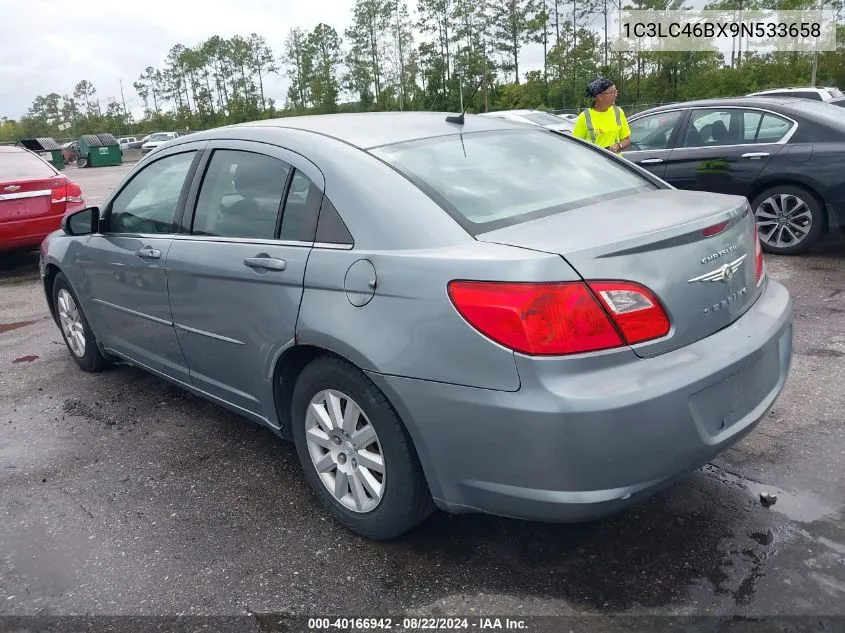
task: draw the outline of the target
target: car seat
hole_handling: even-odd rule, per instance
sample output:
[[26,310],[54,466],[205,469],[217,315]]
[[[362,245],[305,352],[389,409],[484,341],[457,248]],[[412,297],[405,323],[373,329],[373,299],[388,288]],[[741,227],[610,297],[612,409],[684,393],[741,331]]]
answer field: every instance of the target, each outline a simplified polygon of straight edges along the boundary
[[233,179],[234,192],[243,197],[225,210],[215,229],[217,235],[262,239],[274,239],[283,181],[280,182],[280,170],[273,165],[262,162],[251,164],[238,164]]
[[711,133],[715,144],[721,145],[730,144],[731,142],[730,132],[723,121],[717,120],[712,125],[712,129]]

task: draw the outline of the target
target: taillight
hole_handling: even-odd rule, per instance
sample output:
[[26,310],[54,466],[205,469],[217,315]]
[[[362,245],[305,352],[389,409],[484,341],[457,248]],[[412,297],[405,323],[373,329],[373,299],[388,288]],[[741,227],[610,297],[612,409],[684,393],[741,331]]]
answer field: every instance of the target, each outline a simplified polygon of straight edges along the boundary
[[[668,320],[657,302],[649,292],[639,286],[625,282],[596,282],[592,284],[603,302],[611,301],[606,310],[589,286],[583,282],[521,283],[474,281],[451,281],[448,286],[449,297],[458,311],[468,323],[490,339],[512,350],[531,355],[563,355],[590,352],[623,346],[627,342],[641,342],[648,331],[653,333],[663,329],[646,325],[646,321],[657,318],[666,325],[664,335],[668,330]],[[637,312],[648,312],[638,316]]]
[[631,282],[613,281],[602,281],[600,282],[588,282],[590,287],[600,298],[608,310],[627,343],[631,345],[662,337],[670,332],[670,323],[668,317],[654,294],[643,286]]
[[51,204],[58,204],[67,202],[67,185],[64,184],[57,187],[53,188],[51,196]]
[[67,194],[66,198],[68,202],[80,203],[84,202],[84,199],[81,187],[75,183],[71,182],[66,185]]
[[765,266],[760,238],[757,223],[755,218],[754,223],[753,236],[755,247],[755,275],[756,285],[759,286],[762,284],[765,274]]
[[51,204],[57,204],[70,202],[79,203],[84,202],[84,200],[81,188],[77,183],[69,182],[52,189]]

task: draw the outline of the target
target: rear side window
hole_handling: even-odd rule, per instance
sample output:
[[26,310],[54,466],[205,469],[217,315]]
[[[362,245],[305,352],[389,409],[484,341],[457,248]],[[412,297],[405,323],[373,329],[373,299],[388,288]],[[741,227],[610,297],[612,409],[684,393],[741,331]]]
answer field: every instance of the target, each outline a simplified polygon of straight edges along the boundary
[[274,239],[285,188],[291,168],[288,164],[271,156],[240,150],[215,150],[202,183],[196,207],[192,230],[192,234],[222,237],[254,239]]
[[14,151],[10,152],[0,152],[0,181],[13,181],[36,180],[52,178],[56,176],[56,171],[40,158],[26,151]]
[[372,153],[394,166],[448,211],[471,233],[478,233],[564,211],[573,208],[658,188],[653,183],[623,165],[575,140],[539,130],[480,132],[412,141],[373,149]]

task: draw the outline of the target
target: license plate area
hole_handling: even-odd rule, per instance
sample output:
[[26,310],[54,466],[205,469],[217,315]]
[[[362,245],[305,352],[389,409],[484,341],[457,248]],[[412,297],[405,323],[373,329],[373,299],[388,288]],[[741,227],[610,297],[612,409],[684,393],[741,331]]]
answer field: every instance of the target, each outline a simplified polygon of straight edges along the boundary
[[708,438],[715,438],[751,413],[778,384],[780,373],[780,359],[775,345],[768,345],[762,354],[739,370],[690,397],[689,404],[692,415],[700,432]]

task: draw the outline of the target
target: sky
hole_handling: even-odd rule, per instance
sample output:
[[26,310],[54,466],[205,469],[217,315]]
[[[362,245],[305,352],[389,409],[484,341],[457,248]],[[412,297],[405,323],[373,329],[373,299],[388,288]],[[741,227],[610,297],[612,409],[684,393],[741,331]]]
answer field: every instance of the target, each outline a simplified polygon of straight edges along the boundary
[[[161,67],[169,50],[177,42],[191,47],[216,34],[225,37],[254,32],[264,36],[276,54],[281,54],[289,29],[298,26],[311,31],[320,21],[332,25],[342,35],[351,20],[353,0],[87,0],[80,2],[63,2],[59,0],[0,0],[3,15],[0,19],[0,116],[17,119],[27,111],[36,96],[50,93],[71,94],[76,83],[84,79],[93,83],[104,108],[108,96],[120,100],[121,79],[127,108],[137,116],[142,112],[143,104],[132,85],[147,66]],[[265,93],[282,105],[288,83],[283,74],[269,77]],[[521,57],[521,71],[539,67],[543,53],[535,47]]]
[[[17,119],[27,111],[36,96],[51,93],[72,94],[75,84],[84,79],[93,83],[104,108],[109,96],[121,100],[121,83],[127,109],[140,119],[144,104],[131,85],[148,66],[161,67],[170,48],[177,43],[193,46],[216,34],[224,37],[255,32],[265,37],[277,56],[282,53],[284,41],[292,27],[312,30],[321,21],[333,26],[342,35],[350,22],[354,0],[86,0],[71,3],[58,0],[0,0],[0,116]],[[283,73],[269,76],[265,85],[267,96],[283,104],[289,83]],[[520,56],[520,73],[542,67],[542,49],[538,44],[524,49]],[[700,9],[706,0],[688,0],[687,5]],[[600,29],[604,20],[597,15],[590,26]],[[730,42],[722,51],[730,52]],[[415,0],[409,0],[409,6],[415,6]]]

